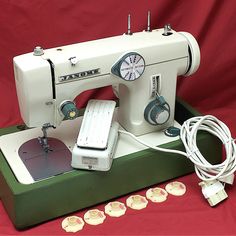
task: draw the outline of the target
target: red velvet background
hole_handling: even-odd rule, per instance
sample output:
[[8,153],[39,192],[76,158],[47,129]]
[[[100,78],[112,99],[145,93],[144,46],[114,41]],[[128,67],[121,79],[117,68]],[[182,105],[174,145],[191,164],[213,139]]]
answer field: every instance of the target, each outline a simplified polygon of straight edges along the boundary
[[[196,38],[201,48],[201,64],[199,70],[192,77],[178,79],[178,95],[183,98],[202,113],[215,115],[223,121],[230,127],[233,136],[236,136],[235,108],[236,104],[235,94],[236,86],[236,0],[160,0],[156,1],[146,0],[101,0],[97,1],[85,0],[0,0],[0,127],[5,127],[21,123],[14,82],[12,60],[14,56],[29,52],[37,45],[47,48],[122,34],[126,31],[128,12],[132,17],[132,31],[140,31],[146,28],[146,21],[147,11],[151,9],[152,17],[152,28],[161,28],[166,23],[170,23],[174,30],[191,32]],[[197,185],[198,181],[195,175],[178,178],[185,183],[188,191],[185,196],[179,198],[170,196],[166,202],[162,204],[149,203],[147,209],[140,211],[128,210],[126,215],[117,219],[108,217],[104,224],[99,226],[87,226],[78,234],[101,234],[105,235],[132,234],[172,235],[181,234],[189,235],[198,234],[236,234],[235,224],[236,220],[236,192],[235,187],[229,188],[229,199],[215,208],[210,208],[204,200]],[[31,235],[59,235],[66,234],[60,227],[62,218],[43,224],[23,232],[17,232],[14,228],[0,203],[0,235],[14,234]],[[99,90],[89,91],[81,95],[78,102],[79,107],[83,107],[90,97],[103,98],[113,98],[111,88],[104,88]],[[83,216],[84,211],[75,213],[76,215]],[[104,205],[99,205],[98,209],[103,209]],[[118,199],[124,202],[126,197]],[[143,189],[139,194],[145,194]]]

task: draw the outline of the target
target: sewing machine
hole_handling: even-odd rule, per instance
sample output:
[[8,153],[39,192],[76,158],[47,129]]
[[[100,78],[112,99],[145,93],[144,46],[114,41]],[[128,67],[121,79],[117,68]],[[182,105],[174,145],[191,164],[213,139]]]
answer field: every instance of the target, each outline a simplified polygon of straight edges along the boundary
[[[0,145],[2,152],[17,180],[22,184],[29,184],[48,179],[56,179],[61,174],[75,171],[71,166],[71,159],[73,148],[75,144],[83,117],[79,117],[79,112],[74,101],[77,96],[87,90],[111,85],[119,99],[119,106],[115,112],[114,118],[119,124],[121,128],[139,137],[152,145],[160,145],[179,139],[166,136],[162,131],[171,126],[180,126],[174,119],[175,113],[176,91],[177,76],[183,75],[188,76],[194,73],[199,67],[200,55],[198,44],[191,34],[184,32],[176,32],[167,24],[163,28],[150,30],[150,13],[148,19],[147,29],[141,32],[132,33],[130,26],[130,15],[128,19],[128,32],[122,35],[45,50],[40,47],[36,47],[33,52],[15,57],[14,62],[15,79],[21,115],[26,125],[34,128],[6,135],[0,136]],[[147,148],[120,134],[114,158],[125,156],[138,152]],[[21,223],[20,227],[28,225],[30,223]],[[123,189],[120,194],[128,191]],[[33,222],[38,222],[43,219],[38,219]],[[65,212],[71,211],[66,208]]]
[[[119,106],[116,117],[121,127],[135,135],[144,135],[168,128],[174,125],[174,117],[177,76],[182,75],[188,76],[195,72],[198,68],[200,60],[200,54],[198,44],[191,34],[184,32],[178,33],[171,29],[170,25],[166,25],[163,29],[150,30],[150,14],[148,14],[148,28],[144,32],[131,33],[129,16],[127,33],[123,35],[44,50],[40,47],[36,47],[33,52],[15,57],[14,64],[15,79],[21,115],[27,127],[42,127],[43,133],[41,137],[37,129],[28,130],[19,137],[12,135],[8,137],[1,137],[1,148],[18,180],[22,183],[32,183],[38,180],[51,177],[72,170],[70,163],[72,149],[75,143],[81,120],[73,122],[79,115],[74,99],[81,93],[87,90],[112,85],[119,99]],[[157,140],[166,140],[162,137],[157,137],[155,145],[161,144]],[[49,128],[57,129],[49,132]],[[115,156],[121,156],[118,151]],[[67,131],[70,130],[70,138]]]

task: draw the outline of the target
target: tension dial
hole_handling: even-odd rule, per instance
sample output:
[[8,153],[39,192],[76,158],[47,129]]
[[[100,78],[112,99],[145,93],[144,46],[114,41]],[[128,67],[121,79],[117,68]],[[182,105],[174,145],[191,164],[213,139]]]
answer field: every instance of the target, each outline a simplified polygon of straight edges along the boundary
[[133,81],[139,78],[143,73],[145,69],[145,62],[143,57],[139,54],[135,52],[131,52],[124,55],[124,56],[115,63],[111,70],[113,74],[114,74],[127,81]]

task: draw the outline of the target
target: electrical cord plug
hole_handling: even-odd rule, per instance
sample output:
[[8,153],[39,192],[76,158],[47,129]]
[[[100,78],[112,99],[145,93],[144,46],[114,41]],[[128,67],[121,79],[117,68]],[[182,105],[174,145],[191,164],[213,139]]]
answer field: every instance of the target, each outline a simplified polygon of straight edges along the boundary
[[212,207],[216,205],[227,198],[228,196],[224,189],[224,185],[219,181],[218,180],[215,180],[211,181],[203,181],[198,184],[202,187],[202,192],[204,196],[207,200],[210,206],[212,206]]
[[228,184],[233,185],[234,179],[234,174],[231,174],[225,177],[223,177],[217,178],[222,182]]

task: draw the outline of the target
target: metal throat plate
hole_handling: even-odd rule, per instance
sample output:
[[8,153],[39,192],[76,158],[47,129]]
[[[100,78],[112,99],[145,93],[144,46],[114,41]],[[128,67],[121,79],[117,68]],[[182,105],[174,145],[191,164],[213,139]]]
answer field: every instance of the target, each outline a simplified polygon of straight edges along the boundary
[[19,155],[32,177],[35,181],[44,179],[64,173],[73,170],[71,166],[71,153],[64,143],[57,139],[53,138],[48,138],[48,142],[50,146],[50,150],[47,152],[44,151],[37,138],[32,139],[21,145],[18,152]]

